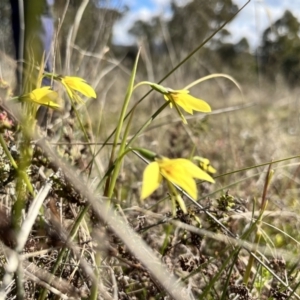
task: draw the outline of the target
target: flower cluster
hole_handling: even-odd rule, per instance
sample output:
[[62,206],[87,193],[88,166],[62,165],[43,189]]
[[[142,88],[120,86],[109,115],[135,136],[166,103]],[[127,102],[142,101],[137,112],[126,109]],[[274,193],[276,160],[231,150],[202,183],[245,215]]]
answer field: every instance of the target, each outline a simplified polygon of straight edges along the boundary
[[[163,157],[155,157],[155,161],[149,164],[144,171],[141,195],[142,200],[151,195],[159,186],[164,177],[168,182],[176,185],[181,188],[195,200],[197,199],[197,188],[195,179],[198,179],[214,183],[214,179],[209,174],[215,173],[216,171],[210,164],[208,159],[197,156],[193,158],[199,162],[199,167],[197,166],[189,160],[181,158],[175,159],[171,159]],[[195,111],[207,113],[211,112],[211,108],[209,104],[203,100],[194,97],[190,95],[188,90],[175,90],[156,84],[148,82],[144,82],[150,85],[153,89],[160,93],[164,96],[165,100],[169,101],[171,109],[174,106],[183,122],[186,124],[187,122],[179,107],[191,115]],[[181,207],[185,207],[181,200],[178,201],[178,196],[176,198]]]
[[[71,100],[74,100],[78,102],[83,102],[79,95],[78,96],[77,91],[87,97],[96,98],[96,94],[93,88],[88,84],[83,79],[78,77],[64,76],[53,76],[54,79],[61,82],[65,88],[67,93]],[[40,88],[35,89],[29,93],[23,95],[17,98],[22,102],[29,102],[34,103],[40,105],[46,106],[52,109],[59,109],[60,105],[58,104],[59,98],[58,93],[49,86],[45,86]]]
[[[189,160],[181,158],[175,159],[171,159],[164,157],[155,156],[154,160],[145,168],[143,176],[143,182],[141,194],[141,199],[143,200],[152,194],[158,188],[164,177],[169,184],[169,186],[181,207],[185,208],[183,201],[174,188],[173,184],[181,188],[193,199],[197,200],[197,187],[195,179],[203,180],[209,182],[214,183],[214,179],[209,175],[217,172],[210,164],[206,158],[195,156],[194,160],[198,161],[199,167]],[[174,107],[185,125],[187,122],[181,111],[181,108],[191,115],[195,111],[207,113],[211,112],[211,106],[203,100],[191,96],[188,90],[184,89],[180,90],[173,90],[154,83],[143,82],[150,85],[155,90],[163,95],[165,100],[169,102],[171,108]],[[79,77],[64,76],[49,74],[45,74],[45,76],[50,76],[55,80],[60,82],[64,87],[71,101],[82,103],[83,102],[78,93],[91,98],[96,98],[96,94],[94,90],[86,81]],[[34,90],[29,93],[23,95],[17,98],[23,102],[29,102],[55,109],[60,109],[59,98],[58,93],[49,86],[45,86]]]

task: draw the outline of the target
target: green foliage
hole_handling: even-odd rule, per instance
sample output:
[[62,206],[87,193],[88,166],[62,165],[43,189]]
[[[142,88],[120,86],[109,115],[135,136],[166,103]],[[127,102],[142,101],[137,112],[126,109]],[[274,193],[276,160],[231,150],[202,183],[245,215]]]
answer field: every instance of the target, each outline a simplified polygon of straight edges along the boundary
[[167,24],[171,39],[175,48],[179,50],[182,45],[187,45],[186,51],[190,51],[196,47],[210,32],[217,30],[220,26],[237,12],[237,5],[231,0],[222,1],[218,0],[208,1],[198,1],[194,0],[183,6],[177,6],[174,0],[171,7],[173,14],[172,18]]
[[300,60],[299,56],[300,50],[300,24],[297,18],[289,11],[285,11],[282,17],[276,21],[268,28],[264,31],[262,39],[262,44],[260,49],[260,53],[262,61],[263,70],[270,79],[274,81],[281,74],[283,74],[287,82],[292,86],[299,83],[300,75]]

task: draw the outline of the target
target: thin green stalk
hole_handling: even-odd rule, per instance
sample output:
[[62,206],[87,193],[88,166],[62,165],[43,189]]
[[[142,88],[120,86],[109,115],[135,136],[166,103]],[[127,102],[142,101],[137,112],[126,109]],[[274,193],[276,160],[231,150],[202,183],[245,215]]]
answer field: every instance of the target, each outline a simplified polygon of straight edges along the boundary
[[134,143],[137,138],[152,122],[165,108],[169,105],[170,101],[168,101],[162,105],[142,126],[132,137],[128,143],[127,142],[126,148],[128,148]]
[[292,299],[292,295],[293,296],[300,285],[300,281],[298,281],[298,282],[293,289],[286,300],[288,300]]
[[236,170],[221,174],[217,176],[214,176],[214,179],[216,179],[237,173],[249,170],[256,168],[263,167],[261,166],[266,166],[272,164],[279,163],[285,161],[294,159],[299,158],[300,158],[300,155],[296,155],[294,156],[293,156],[281,159],[275,160],[274,160],[260,164],[244,168],[243,168]]
[[[271,168],[271,164],[270,163],[266,177],[263,191],[261,204],[260,209],[260,213],[256,223],[256,227],[257,229],[254,241],[254,245],[255,244],[257,248],[259,244],[261,239],[261,232],[260,227],[262,222],[263,216],[263,214],[267,206],[267,197],[266,199],[268,189],[274,172]],[[244,284],[247,285],[249,281],[251,273],[251,270],[254,263],[254,257],[255,256],[251,255],[248,262],[244,276],[243,281]],[[257,250],[255,248],[252,252],[256,255]]]
[[[251,272],[252,267],[254,263],[254,256],[250,255],[244,275],[243,282],[247,287],[248,282],[250,278]],[[261,234],[260,229],[258,228],[256,233],[254,241],[254,246],[255,244],[257,248],[260,242],[261,236]],[[254,248],[253,253],[256,253],[257,251],[257,249],[255,249]],[[260,224],[261,223],[258,223],[258,227]]]
[[[68,249],[66,246],[62,248],[58,255],[54,266],[51,272],[52,274],[56,274],[55,273],[60,265],[61,265],[62,261],[66,254],[68,250]],[[45,300],[47,296],[48,292],[49,291],[45,288],[43,288],[40,293],[38,300]],[[51,282],[48,283],[51,284]]]
[[80,126],[80,128],[83,133],[86,140],[89,144],[88,144],[90,148],[90,151],[92,151],[90,143],[87,132],[86,131],[83,124],[82,123],[81,119],[77,110],[74,104],[72,99],[70,99],[70,100],[73,110],[74,111],[78,122]]
[[102,257],[100,253],[100,251],[97,251],[95,255],[95,269],[94,273],[95,277],[96,280],[94,281],[91,289],[91,293],[90,300],[97,300],[98,298],[98,294],[99,274],[99,267],[101,263],[102,259]]
[[165,228],[164,232],[165,230],[165,236],[162,246],[160,248],[159,252],[162,256],[163,255],[165,254],[165,250],[166,250],[170,242],[170,238],[173,227],[173,225],[171,224],[166,224]]
[[[16,234],[20,231],[22,216],[22,212],[25,207],[27,198],[27,190],[34,196],[34,190],[32,185],[26,172],[31,163],[32,156],[31,137],[33,132],[35,120],[32,118],[34,111],[34,104],[29,103],[24,106],[26,117],[23,122],[22,133],[22,140],[20,144],[20,151],[19,164],[16,164],[13,160],[11,155],[8,155],[8,157],[12,163],[12,165],[15,169],[17,174],[16,181],[16,200],[13,205],[12,212],[12,226]],[[16,281],[17,299],[23,299],[24,293],[24,288],[23,283],[24,279],[22,267],[18,267],[16,273],[15,272]],[[9,152],[5,144],[4,140],[1,134],[1,143],[4,148],[5,153],[8,154]]]
[[[136,73],[137,67],[140,51],[139,51],[136,58],[134,66],[132,72],[127,90],[119,119],[119,121],[116,130],[112,149],[109,164],[109,169],[111,166],[115,158],[116,149],[118,145],[123,125],[126,115],[126,113],[133,90],[133,87]],[[105,196],[111,197],[113,188],[110,187],[110,178],[107,178],[106,185],[104,193],[104,197]],[[120,148],[119,154],[122,153]],[[126,140],[126,137],[122,138]],[[124,145],[122,150],[124,150]]]
[[[278,163],[289,160],[300,158],[300,155],[295,155],[297,156],[293,156],[282,159],[277,160],[260,164],[244,168],[232,171],[215,176],[212,178],[216,179],[224,177],[228,175],[232,175],[233,174],[242,172],[256,168],[263,167],[261,166],[266,166],[272,164]],[[204,196],[199,198],[199,200],[203,200],[204,198],[209,197],[222,191],[228,189],[228,188],[244,181],[249,178],[254,177],[259,175],[259,173],[246,177],[248,178],[241,179],[231,184],[227,185]]]
[[2,134],[0,134],[0,143],[3,149],[11,164],[15,170],[18,170],[18,167],[15,161],[7,147],[7,146]]
[[115,167],[114,167],[110,183],[108,191],[108,195],[107,195],[109,199],[112,197],[113,193],[120,170],[122,163],[124,155],[128,151],[125,151],[126,145],[126,141],[127,137],[129,134],[130,127],[134,114],[135,113],[132,113],[129,119],[124,133],[124,137],[122,138],[122,142],[121,142],[117,160],[114,164]]
[[222,287],[223,291],[222,295],[220,300],[226,300],[228,296],[228,287],[230,283],[231,275],[236,265],[236,261],[237,261],[239,256],[239,254],[238,250],[235,254],[231,263],[231,268],[230,266],[229,272],[227,272],[226,276],[226,280]]
[[[226,267],[229,263],[232,258],[234,259],[234,262],[238,257],[238,255],[240,251],[243,247],[241,246],[233,250],[231,254],[225,261],[222,266],[219,270],[218,274],[210,281],[208,285],[203,292],[203,293],[199,299],[206,299],[207,294],[209,293],[214,284],[220,276],[223,271],[224,271]],[[255,227],[257,224],[257,219],[250,228],[241,236],[241,240],[247,240],[249,236],[253,231]],[[224,252],[227,252],[226,248]]]
[[29,191],[33,196],[34,194],[34,190],[28,176],[26,172],[22,171],[20,171],[17,165],[8,148],[2,134],[0,134],[0,143],[5,153],[14,169],[16,170],[18,174],[24,181]]
[[115,167],[115,163],[116,163],[120,160],[122,160],[125,155],[130,152],[135,150],[135,148],[129,148],[131,149],[126,149],[122,154],[106,172],[104,176],[102,178],[97,186],[97,189],[99,189],[104,185],[105,181],[107,178],[107,177],[111,175]]
[[238,254],[241,249],[241,247],[239,247],[232,251],[231,253],[228,258],[227,258],[219,269],[217,274],[210,280],[208,284],[199,298],[200,299],[207,299],[207,296],[208,294],[211,290],[213,286],[218,279],[226,268],[232,258],[235,257],[235,260],[238,255]]

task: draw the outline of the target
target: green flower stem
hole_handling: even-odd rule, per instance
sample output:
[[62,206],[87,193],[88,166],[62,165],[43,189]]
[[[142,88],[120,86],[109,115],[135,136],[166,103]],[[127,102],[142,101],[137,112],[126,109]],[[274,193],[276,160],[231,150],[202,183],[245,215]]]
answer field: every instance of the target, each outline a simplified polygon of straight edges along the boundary
[[146,129],[159,114],[167,107],[170,102],[171,101],[168,101],[162,105],[145,123],[144,124],[134,135],[127,144],[126,146],[127,148],[131,146],[139,135]]
[[7,147],[7,146],[2,134],[0,134],[0,143],[3,149],[11,164],[15,170],[18,170],[18,167],[15,161]]
[[187,122],[185,118],[177,104],[171,96],[170,98],[172,99],[170,100],[172,105],[174,105],[175,108],[178,114],[182,120],[184,124],[187,124]]
[[[170,102],[171,101],[168,101],[162,105],[144,124],[133,136],[130,140],[131,141],[127,142],[126,147],[127,150],[130,149],[129,151],[134,151],[134,147],[133,149],[131,146],[135,141],[140,134],[142,133],[163,110],[166,106],[167,107]],[[114,165],[111,165],[111,166],[106,173],[99,183],[97,187],[97,189],[100,189],[101,188],[103,184],[103,180],[105,180],[112,172],[114,168]],[[124,151],[124,152],[120,157],[120,159],[123,155],[123,154],[128,152],[128,151]],[[108,138],[104,143],[104,144],[108,144],[107,143]],[[139,152],[139,148],[135,148],[137,149],[135,150]],[[99,152],[99,151],[94,155],[96,156]],[[134,109],[134,107],[132,110],[133,113]],[[137,106],[138,103],[134,105]]]
[[[124,101],[116,130],[110,159],[109,164],[109,168],[113,163],[115,156],[117,146],[119,142],[120,137],[126,115],[126,113],[133,90],[133,88],[136,72],[138,62],[140,51],[139,51],[137,55],[128,86]],[[104,194],[104,196],[106,196],[110,198],[112,196],[112,192],[114,188],[114,181],[111,185],[110,180],[110,178],[107,178]],[[124,145],[123,148],[121,145],[119,152],[120,155],[124,149]],[[126,141],[126,137],[124,137],[123,140],[125,139]],[[114,175],[115,178],[118,175]]]
[[[141,103],[143,99],[145,99],[147,95],[149,95],[155,88],[153,87],[157,84],[153,84],[152,82],[146,81],[144,81],[139,83],[132,88],[132,90],[134,90],[138,87],[142,85],[150,85],[152,88],[148,93],[137,102],[134,106],[124,117],[123,121],[124,121],[132,114],[135,109],[137,105]],[[97,156],[108,142],[113,135],[117,132],[119,126],[119,122],[118,125],[106,139],[104,142],[102,147],[95,153],[94,157]],[[153,119],[171,102],[169,101],[168,101],[150,118],[150,124]],[[144,124],[145,128],[148,126],[147,122]],[[144,128],[141,128],[141,130],[144,130]],[[112,144],[115,145],[115,142]],[[134,135],[137,136],[138,134]],[[91,164],[91,163],[92,162],[88,163]],[[132,143],[131,141],[130,144]],[[113,161],[112,159],[111,162]]]
[[117,160],[122,160],[124,156],[128,153],[132,151],[137,151],[140,149],[138,148],[129,148],[131,149],[126,149],[120,157],[114,162],[106,172],[102,179],[100,181],[97,187],[97,189],[99,189],[104,185],[105,181],[108,177],[109,176],[111,175],[115,167],[115,164],[119,161]]
[[134,113],[134,110],[128,121],[124,134],[124,136],[121,142],[119,152],[118,158],[116,162],[115,163],[115,168],[113,169],[113,173],[111,179],[111,180],[108,191],[108,198],[110,199],[112,197],[114,188],[115,188],[116,182],[119,175],[120,169],[122,164],[123,158],[127,152],[125,151],[126,145],[126,140],[129,133],[130,127]]
[[160,254],[163,255],[165,254],[165,250],[166,250],[168,246],[170,241],[170,237],[172,233],[173,225],[171,224],[166,224],[166,226],[164,226],[165,236],[163,243],[159,251]]
[[20,97],[21,96],[14,96],[16,97],[12,97],[7,101],[18,101]]
[[77,110],[73,102],[73,99],[70,98],[70,102],[74,111],[78,122],[81,130],[82,131],[87,142],[90,148],[91,151],[91,145],[87,134],[83,124],[82,123],[81,119]]
[[36,105],[31,103],[24,103],[23,108],[24,112],[24,116],[21,121],[22,136],[22,140],[20,144],[20,156],[17,164],[14,160],[9,151],[2,135],[0,135],[0,143],[4,150],[13,167],[16,171],[16,201],[13,203],[12,226],[15,232],[19,232],[21,224],[22,212],[26,204],[27,198],[27,190],[31,195],[35,196],[34,189],[27,174],[27,170],[31,163],[32,155],[31,137],[34,130],[35,121],[35,117],[34,110],[36,113]]
[[33,196],[34,194],[34,190],[28,176],[25,171],[20,171],[18,167],[7,146],[2,134],[0,134],[0,143],[5,153],[14,169],[18,172],[18,174],[24,181],[29,191]]
[[[101,180],[98,186],[98,188],[102,186],[103,185],[105,180],[106,180],[106,184],[108,182],[110,174],[112,173],[112,177],[110,181],[109,180],[108,193],[107,195],[108,199],[107,204],[110,205],[113,192],[120,168],[123,158],[126,154],[134,150],[132,149],[126,149],[125,151],[126,141],[126,134],[128,134],[129,128],[130,126],[128,125],[125,131],[125,136],[123,139],[121,144],[119,154],[122,150],[123,152],[121,154],[113,164],[111,164],[108,170],[105,175]],[[99,251],[97,251],[95,255],[95,265],[96,265],[94,273],[96,279],[93,283],[91,290],[91,295],[90,299],[95,300],[98,298],[98,280],[100,275],[99,272],[99,268],[101,264],[102,259],[101,255]]]
[[147,85],[152,86],[154,83],[147,81],[143,81],[141,82],[140,82],[133,87],[133,91],[134,90],[138,87],[143,85]]
[[191,83],[184,88],[184,89],[188,90],[195,85],[210,79],[219,78],[221,77],[226,78],[234,83],[240,91],[242,94],[242,89],[236,80],[232,77],[226,74],[218,73],[214,74],[208,75],[197,80]]

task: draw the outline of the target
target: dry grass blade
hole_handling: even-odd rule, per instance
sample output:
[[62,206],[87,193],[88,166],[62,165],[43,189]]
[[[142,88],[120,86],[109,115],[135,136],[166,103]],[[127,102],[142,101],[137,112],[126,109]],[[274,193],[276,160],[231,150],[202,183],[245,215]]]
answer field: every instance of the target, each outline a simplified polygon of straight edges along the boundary
[[[252,251],[261,252],[258,254],[268,261],[265,256],[266,255],[273,255],[272,251],[269,250],[265,247],[261,247],[255,244],[245,241],[239,239],[235,239],[231,237],[221,234],[213,233],[209,231],[202,229],[197,228],[193,226],[176,221],[172,221],[178,228],[182,228],[189,231],[196,233],[203,236],[207,236],[213,239],[224,242],[228,244],[234,245],[236,247],[241,247],[248,251],[259,264],[265,268],[284,286],[291,292],[294,290],[286,283],[273,271],[266,264],[259,256]],[[298,262],[298,257],[292,253],[288,251],[281,250],[277,250],[277,255],[284,257],[287,261],[294,262]],[[300,297],[298,294],[294,294],[295,299],[300,299]]]
[[[97,198],[92,193],[86,189],[86,185],[78,178],[73,175],[74,174],[70,168],[66,168],[65,166],[49,146],[42,139],[38,143],[41,148],[46,152],[49,157],[51,157],[62,170],[68,179],[84,197],[86,197],[93,208],[98,217],[106,222],[116,234],[141,263],[147,268],[154,278],[173,299],[182,299],[182,291],[184,287],[181,282],[180,284],[173,275],[169,273],[167,273],[164,267],[155,255],[150,247],[144,242],[141,239],[123,220],[115,215],[112,211],[108,210],[106,205],[99,202]],[[191,299],[188,295],[186,299]]]
[[51,187],[51,181],[48,181],[42,188],[34,200],[30,208],[26,218],[21,228],[19,233],[16,238],[16,249],[15,247],[16,252],[11,251],[8,258],[8,263],[6,268],[6,272],[4,276],[5,279],[0,290],[0,299],[5,295],[5,291],[7,287],[13,279],[13,275],[20,266],[20,258],[18,253],[22,251],[24,247],[33,225],[41,207],[44,201],[48,194]]
[[27,261],[23,262],[25,276],[26,276],[38,284],[45,287],[56,295],[64,299],[80,299],[85,296],[84,291],[79,291],[74,287],[67,281],[61,278],[59,278],[48,272]]
[[22,251],[24,247],[33,225],[38,215],[39,211],[51,188],[52,184],[52,182],[50,178],[41,189],[34,200],[29,210],[26,218],[22,225],[22,226],[18,235],[17,236],[17,245],[16,249],[17,253]]

